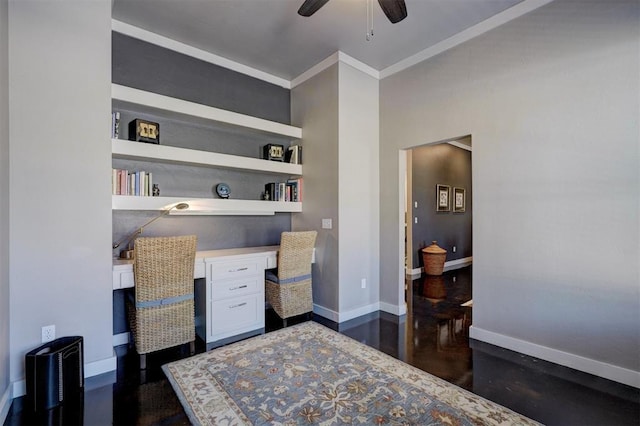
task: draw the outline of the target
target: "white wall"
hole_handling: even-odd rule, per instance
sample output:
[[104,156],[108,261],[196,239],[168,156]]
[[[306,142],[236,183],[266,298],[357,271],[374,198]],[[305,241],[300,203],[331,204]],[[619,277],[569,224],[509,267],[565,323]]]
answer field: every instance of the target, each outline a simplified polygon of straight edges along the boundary
[[[379,89],[378,80],[340,61],[338,78],[339,108],[339,187],[338,200],[340,225],[339,232],[339,302],[341,318],[349,319],[378,309],[379,293],[379,208]],[[366,289],[361,288],[361,279],[366,279]]]
[[[324,316],[333,317],[339,311],[338,300],[339,291],[338,282],[338,233],[339,229],[338,208],[338,66],[334,65],[291,90],[291,114],[292,124],[303,129],[302,145],[303,149],[303,212],[299,214],[292,214],[292,230],[318,230],[316,245],[316,262],[313,266],[313,288],[314,310]],[[332,218],[333,229],[321,229],[322,218]]]
[[86,363],[91,364],[88,374],[115,368],[112,345],[111,235],[110,156],[110,78],[111,2],[107,0],[50,2],[22,0],[9,3],[10,141],[10,265],[11,315],[10,360],[11,380],[18,383],[24,376],[24,354],[41,343],[41,326],[55,324],[57,336],[82,335],[85,342],[84,354]]
[[592,1],[558,0],[467,43],[381,81],[381,299],[393,303],[397,297],[398,217],[398,176],[397,153],[399,149],[470,134],[473,140],[473,217],[474,288],[473,337],[640,387],[640,369],[639,184],[639,2],[611,0]]
[[8,127],[9,113],[8,88],[8,0],[0,0],[0,423],[4,422],[10,404],[9,381],[9,322],[10,318],[9,291],[9,155],[9,131]]

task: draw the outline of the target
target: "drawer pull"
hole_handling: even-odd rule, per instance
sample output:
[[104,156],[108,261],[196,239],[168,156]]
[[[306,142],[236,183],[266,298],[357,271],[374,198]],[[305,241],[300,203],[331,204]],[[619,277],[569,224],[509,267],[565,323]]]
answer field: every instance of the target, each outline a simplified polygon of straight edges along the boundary
[[239,286],[233,287],[229,289],[231,291],[245,288],[249,287],[246,285],[241,285],[243,286]]
[[230,309],[232,309],[244,306],[248,303],[244,302],[239,304],[234,305],[230,305],[229,308]]
[[228,272],[239,272],[243,271],[248,270],[248,267],[242,267],[244,268],[232,269],[228,270]]

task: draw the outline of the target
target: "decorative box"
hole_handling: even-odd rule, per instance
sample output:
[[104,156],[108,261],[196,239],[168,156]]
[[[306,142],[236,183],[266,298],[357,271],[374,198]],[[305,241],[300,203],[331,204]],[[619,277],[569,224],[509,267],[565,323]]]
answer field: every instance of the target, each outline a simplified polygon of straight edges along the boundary
[[263,159],[277,161],[284,161],[284,154],[285,154],[283,145],[273,144],[268,144],[263,147]]
[[150,143],[159,144],[159,123],[153,122],[147,120],[139,119],[134,119],[129,124],[129,139],[135,141]]

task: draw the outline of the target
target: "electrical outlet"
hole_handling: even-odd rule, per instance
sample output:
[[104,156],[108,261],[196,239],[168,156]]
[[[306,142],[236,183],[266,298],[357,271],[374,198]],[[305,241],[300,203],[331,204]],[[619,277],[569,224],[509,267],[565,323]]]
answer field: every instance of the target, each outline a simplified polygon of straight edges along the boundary
[[456,253],[457,247],[454,245],[452,248],[452,252],[455,253]]
[[361,288],[364,289],[366,288],[366,278],[362,278],[361,281]]
[[41,338],[42,343],[44,343],[52,341],[55,339],[55,325],[49,325],[47,326],[43,326],[41,332]]

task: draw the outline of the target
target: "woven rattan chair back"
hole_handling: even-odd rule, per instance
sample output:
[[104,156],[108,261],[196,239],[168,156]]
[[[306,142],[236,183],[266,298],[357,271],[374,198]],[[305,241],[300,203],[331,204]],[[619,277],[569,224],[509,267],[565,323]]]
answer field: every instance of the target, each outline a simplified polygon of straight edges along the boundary
[[285,322],[287,318],[313,311],[311,265],[317,231],[304,231],[302,232],[282,232],[280,246],[278,256],[278,268],[277,277],[272,277],[268,273],[265,283],[266,297],[268,302]]
[[311,274],[311,265],[313,253],[317,232],[315,231],[304,231],[302,232],[282,232],[281,239],[278,255],[278,276],[281,280]]
[[[142,355],[159,350],[195,341],[194,308],[194,265],[197,239],[195,235],[190,236],[141,238],[137,239],[134,246],[134,264],[135,298],[129,302],[129,318],[135,345],[137,352]],[[141,358],[141,365],[144,369],[144,358]]]

